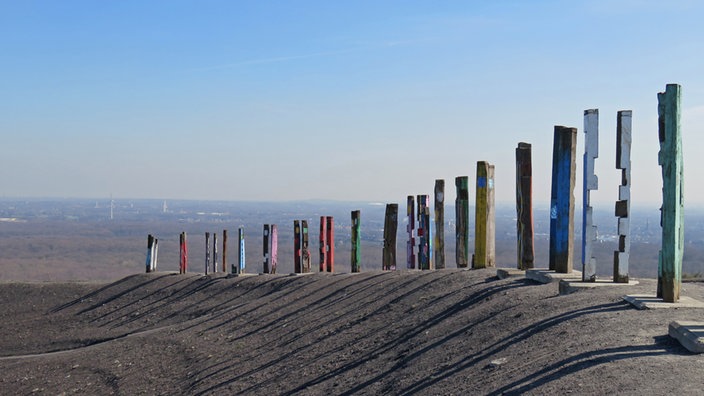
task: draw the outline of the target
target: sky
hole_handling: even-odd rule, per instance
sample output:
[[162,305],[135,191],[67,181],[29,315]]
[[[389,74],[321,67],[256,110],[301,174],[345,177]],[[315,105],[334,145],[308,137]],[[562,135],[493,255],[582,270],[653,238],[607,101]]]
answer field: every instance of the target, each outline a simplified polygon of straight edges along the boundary
[[684,144],[685,205],[704,205],[704,81],[704,1],[603,0],[583,1],[377,1],[178,1],[11,1],[0,0],[0,197],[138,198],[276,201],[318,199],[404,203],[406,195],[432,194],[436,179],[445,179],[447,199],[454,201],[454,177],[467,175],[474,184],[477,160],[495,164],[496,203],[515,203],[515,149],[518,142],[531,142],[533,149],[533,186],[535,203],[549,203],[553,129],[556,124],[578,128],[576,202],[582,204],[583,110],[597,108],[600,114],[599,156],[596,161],[599,189],[591,193],[591,204],[611,209],[616,198],[621,172],[615,168],[617,110],[633,110],[632,205],[658,205],[661,200],[662,177],[657,161],[657,95],[669,83],[682,84],[682,137]]

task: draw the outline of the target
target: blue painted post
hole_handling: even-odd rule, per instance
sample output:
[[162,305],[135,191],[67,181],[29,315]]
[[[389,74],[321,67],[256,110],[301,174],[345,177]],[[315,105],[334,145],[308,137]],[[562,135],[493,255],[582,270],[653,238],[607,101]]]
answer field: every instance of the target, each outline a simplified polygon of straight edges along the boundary
[[682,263],[684,244],[684,207],[682,146],[680,125],[681,105],[681,87],[676,84],[667,84],[665,93],[658,93],[659,138],[660,146],[658,157],[658,163],[662,167],[663,189],[663,202],[661,210],[662,238],[662,245],[659,256],[658,296],[666,302],[677,302],[680,296]]
[[244,231],[243,227],[239,227],[239,258],[238,263],[239,265],[238,274],[242,274],[245,273],[246,262],[245,259],[245,244]]
[[590,205],[590,191],[598,189],[598,178],[595,173],[595,160],[598,156],[598,122],[599,118],[598,109],[584,110],[585,150],[583,160],[583,189],[582,234],[582,253],[581,257],[582,269],[582,281],[587,282],[595,282],[597,277],[596,274],[596,265],[597,261],[593,254],[593,248],[597,238],[597,226],[593,224],[593,209]]
[[632,111],[627,110],[625,111],[619,111],[617,117],[617,139],[616,168],[622,171],[621,185],[619,187],[619,191],[618,200],[615,206],[615,214],[618,218],[619,249],[614,252],[613,282],[618,283],[629,283],[629,278],[628,271],[629,267],[630,245],[630,196],[631,174],[631,162],[630,158],[632,135],[631,136]]
[[554,130],[553,161],[550,215],[550,238],[549,269],[561,273],[573,273],[574,230],[574,194],[576,163],[575,157],[576,147],[577,129],[555,125]]

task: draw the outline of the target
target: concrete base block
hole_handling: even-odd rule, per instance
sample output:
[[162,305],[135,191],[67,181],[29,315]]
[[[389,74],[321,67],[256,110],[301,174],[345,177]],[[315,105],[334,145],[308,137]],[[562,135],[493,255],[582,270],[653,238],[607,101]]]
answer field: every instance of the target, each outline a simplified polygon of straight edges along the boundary
[[502,268],[501,269],[497,269],[497,276],[499,279],[503,279],[517,277],[524,277],[525,275],[525,271],[516,269],[512,269]]
[[553,270],[543,269],[532,269],[526,271],[525,278],[541,283],[546,283],[557,282],[563,279],[577,280],[581,280],[582,272],[573,270],[572,273],[558,273]]
[[595,282],[583,282],[580,280],[561,280],[559,284],[559,293],[562,295],[570,294],[581,290],[605,287],[632,286],[640,284],[635,280],[631,280],[627,283],[615,283],[611,280],[603,279],[605,280],[598,280]]
[[312,275],[316,272],[299,273],[297,273],[293,272],[295,273],[290,273],[289,276],[301,276]]
[[662,298],[658,298],[651,295],[627,295],[622,298],[639,309],[656,309],[679,308],[704,308],[704,303],[689,297],[681,296],[679,302],[673,303],[664,302]]
[[704,353],[704,322],[690,321],[674,321],[669,324],[669,335],[679,341],[682,346],[683,346],[691,352],[696,353]]

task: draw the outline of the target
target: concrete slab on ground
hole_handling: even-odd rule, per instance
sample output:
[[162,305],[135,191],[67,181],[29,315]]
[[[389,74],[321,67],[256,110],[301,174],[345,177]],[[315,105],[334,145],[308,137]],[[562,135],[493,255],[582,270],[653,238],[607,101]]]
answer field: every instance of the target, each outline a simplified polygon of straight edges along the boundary
[[517,269],[501,268],[497,270],[497,276],[499,279],[503,279],[517,277],[525,277],[525,275],[526,271],[521,270]]
[[557,282],[563,279],[568,279],[575,280],[573,279],[581,280],[582,274],[580,271],[573,270],[572,273],[558,273],[553,270],[543,269],[530,269],[532,270],[527,270],[525,275],[527,279],[542,283],[546,283]]
[[668,334],[672,337],[679,341],[682,346],[683,346],[691,352],[696,353],[704,353],[704,322],[692,321],[674,321],[669,324]]
[[704,302],[699,301],[689,297],[681,296],[678,302],[672,303],[664,302],[662,298],[659,298],[652,295],[627,295],[622,298],[639,309],[657,309],[680,308],[704,308]]
[[560,280],[559,287],[559,294],[564,295],[569,294],[583,290],[604,287],[632,286],[640,284],[637,280],[631,280],[627,283],[615,283],[609,279],[598,280],[595,282],[583,282],[580,280]]

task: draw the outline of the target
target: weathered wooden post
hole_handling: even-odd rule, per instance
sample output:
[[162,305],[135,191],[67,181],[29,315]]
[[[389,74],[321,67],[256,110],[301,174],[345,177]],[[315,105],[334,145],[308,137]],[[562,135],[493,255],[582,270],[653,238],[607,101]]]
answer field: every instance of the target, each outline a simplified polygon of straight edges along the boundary
[[301,263],[303,272],[308,274],[311,270],[311,256],[309,248],[309,230],[307,220],[301,220],[301,230],[302,234],[301,239],[301,252],[302,258]]
[[227,230],[223,230],[222,235],[223,235],[222,248],[222,271],[223,273],[227,273]]
[[525,271],[534,267],[534,229],[532,195],[532,147],[530,143],[519,142],[515,152],[516,156],[516,199],[517,221],[517,269]]
[[477,161],[476,186],[475,231],[475,251],[472,257],[472,268],[486,268],[495,266],[495,215],[494,166],[485,161]]
[[212,269],[213,273],[217,273],[218,271],[218,259],[217,238],[217,233],[213,233],[212,235],[213,237],[212,252]]
[[383,233],[384,237],[383,252],[383,270],[396,270],[396,237],[398,225],[398,204],[387,204],[385,214],[384,229]]
[[210,234],[209,232],[205,232],[205,274],[206,276],[209,272],[210,262]]
[[583,183],[582,238],[582,252],[581,256],[582,270],[582,281],[587,282],[595,282],[597,277],[596,274],[596,267],[597,261],[593,254],[593,247],[597,240],[597,227],[593,221],[593,209],[590,204],[590,191],[598,189],[598,178],[595,172],[595,160],[598,156],[598,138],[599,134],[598,125],[599,116],[598,109],[590,109],[584,111],[584,116],[585,150],[583,158]]
[[428,195],[417,195],[417,217],[418,221],[417,234],[419,244],[418,249],[418,269],[425,270],[430,270],[430,241],[431,235],[430,230],[429,209],[428,205],[429,199]]
[[147,242],[147,251],[145,267],[146,265],[146,273],[148,273],[152,272],[153,266],[153,260],[154,250],[155,238],[150,234],[148,234]]
[[334,272],[334,219],[330,216],[320,216],[320,235],[319,239],[320,243],[320,272]]
[[436,179],[434,191],[435,198],[434,202],[435,226],[434,261],[436,269],[445,269],[444,229],[444,186],[445,184],[443,179]]
[[244,228],[240,226],[239,231],[239,256],[238,263],[239,265],[238,270],[238,274],[242,274],[245,273],[246,264],[245,253],[245,245]]
[[188,269],[188,258],[187,241],[186,232],[182,232],[180,235],[180,247],[179,274],[185,274]]
[[551,194],[550,219],[550,238],[549,269],[561,273],[573,273],[574,225],[574,194],[576,163],[575,157],[576,147],[577,129],[561,126],[554,126],[554,133],[552,179]]
[[270,240],[270,224],[264,224],[263,227],[263,273],[270,273],[270,249],[271,245]]
[[270,261],[271,265],[270,266],[270,273],[275,274],[277,266],[278,260],[278,230],[276,224],[270,224],[270,252],[271,256]]
[[306,273],[310,272],[310,254],[308,246],[308,225],[306,220],[294,220],[294,242],[295,246],[294,251],[294,261],[295,267],[294,269],[296,273]]
[[157,270],[158,256],[158,239],[154,237],[153,249],[153,253],[151,258],[152,262],[151,268],[151,272],[155,272]]
[[301,228],[299,220],[294,220],[294,273],[302,273],[302,259],[301,238]]
[[616,168],[622,171],[621,185],[619,187],[619,191],[618,200],[615,206],[615,214],[618,218],[618,225],[619,243],[618,250],[614,252],[613,281],[617,283],[629,283],[629,277],[628,272],[631,240],[630,242],[630,196],[631,174],[631,163],[630,158],[632,135],[632,110],[618,111],[617,121]]
[[360,239],[361,236],[360,231],[360,210],[351,211],[351,272],[355,273],[360,272],[361,268],[361,262]]
[[681,87],[677,84],[667,84],[665,93],[658,93],[659,138],[660,148],[658,155],[658,163],[662,167],[663,189],[663,201],[661,209],[662,245],[659,254],[658,289],[657,296],[662,298],[665,302],[678,302],[680,296],[684,242],[684,217],[683,166],[681,132],[680,128],[681,104]]
[[320,222],[319,245],[320,260],[319,269],[320,272],[324,272],[327,261],[327,250],[328,252],[327,243],[327,225],[326,216],[320,216]]
[[455,177],[456,191],[457,189],[455,204],[456,226],[456,264],[458,268],[467,268],[468,264],[469,250],[469,235],[468,231],[469,217],[469,191],[468,184],[470,179],[466,176]]
[[414,252],[415,246],[414,230],[415,228],[415,204],[413,195],[409,195],[407,198],[407,222],[406,229],[408,234],[407,247],[407,269],[415,269],[415,260],[416,260]]

